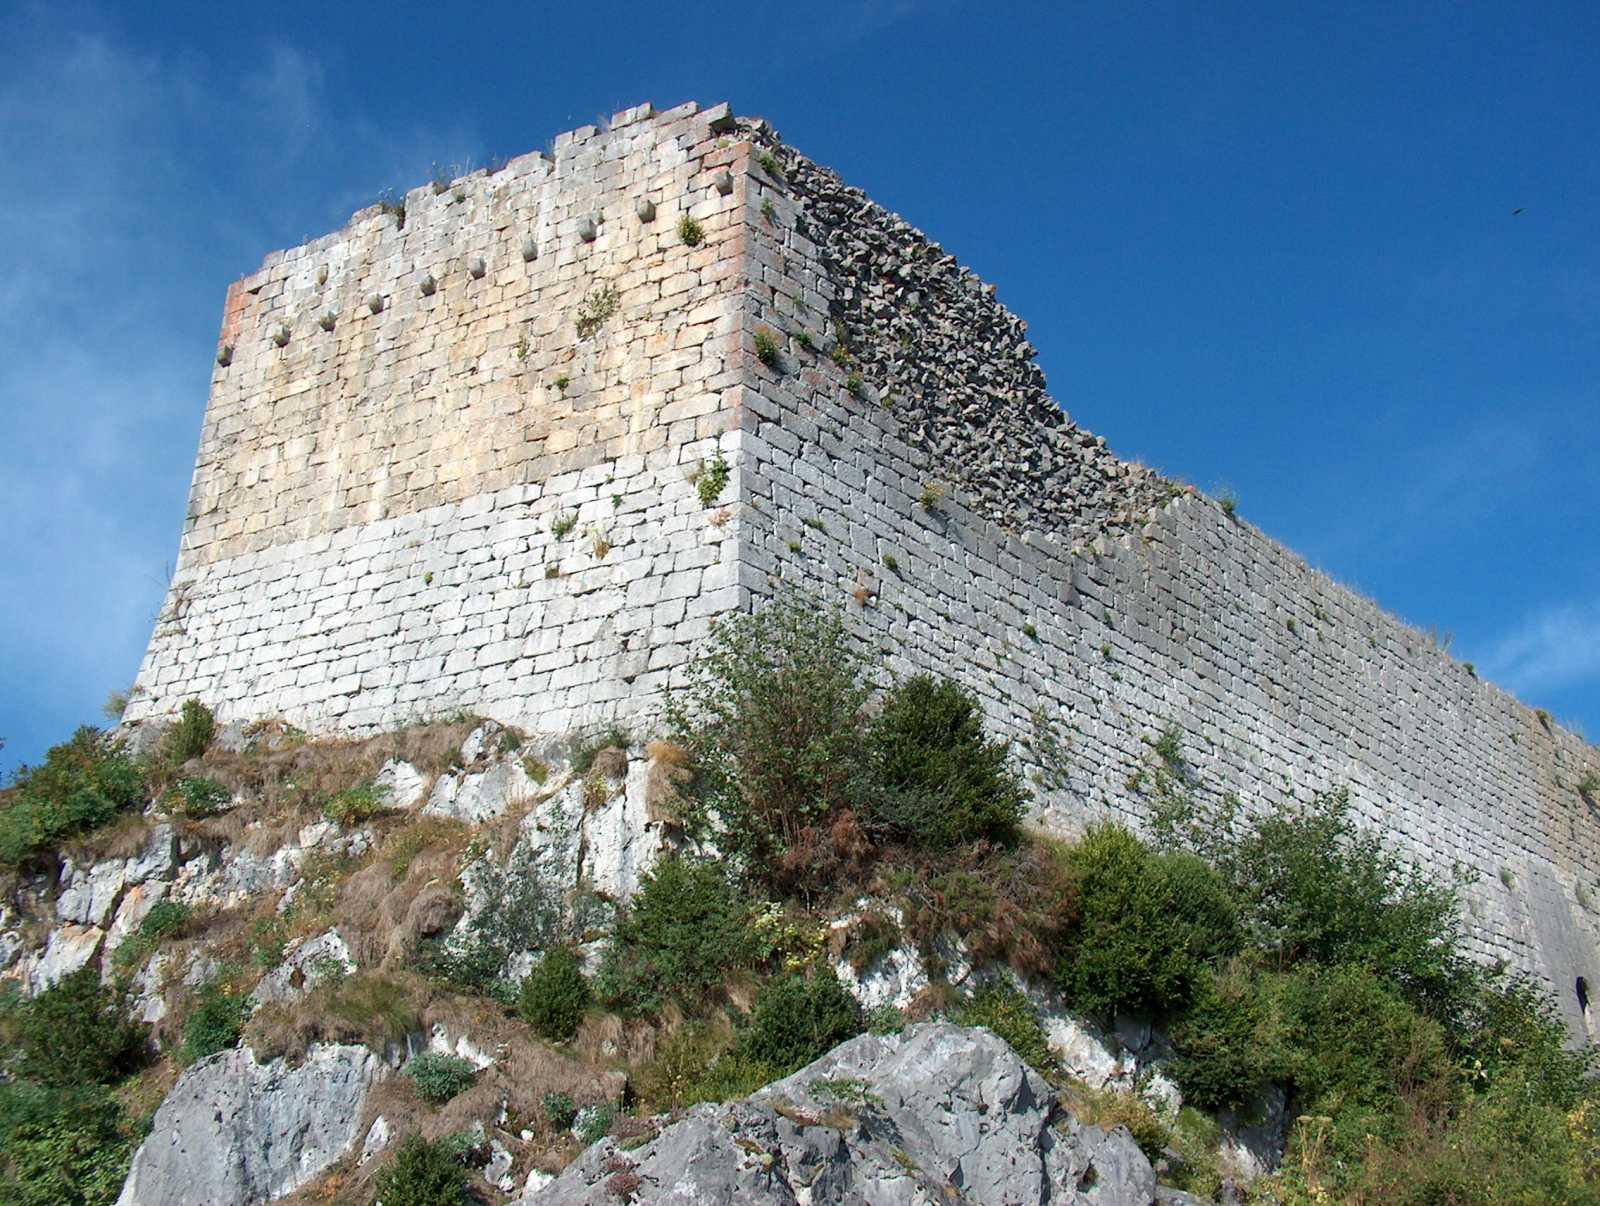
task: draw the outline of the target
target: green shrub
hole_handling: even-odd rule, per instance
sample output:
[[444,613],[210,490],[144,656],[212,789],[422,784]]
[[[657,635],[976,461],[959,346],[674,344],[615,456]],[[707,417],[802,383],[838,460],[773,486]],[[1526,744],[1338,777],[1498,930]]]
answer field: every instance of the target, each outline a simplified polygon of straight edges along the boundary
[[569,1130],[576,1118],[577,1108],[573,1100],[568,1094],[556,1092],[546,1092],[541,1099],[541,1107],[545,1117],[550,1126],[559,1131]]
[[618,922],[598,977],[601,997],[626,1013],[654,1011],[667,996],[692,1005],[725,980],[730,971],[750,965],[755,953],[754,934],[749,925],[750,903],[741,897],[718,864],[671,856],[641,878],[641,885]]
[[102,983],[93,968],[85,968],[68,975],[20,1006],[17,1024],[18,1035],[17,1072],[46,1086],[70,1088],[91,1084],[111,1084],[143,1063],[147,1048],[146,1027],[127,1018],[125,998],[119,989]]
[[64,839],[92,830],[144,802],[144,776],[139,764],[123,752],[121,744],[105,738],[98,730],[87,726],[78,729],[70,741],[50,748],[42,765],[20,768],[11,787],[0,793],[0,862],[15,865],[30,862],[57,849]]
[[1440,1025],[1419,1012],[1368,968],[1351,965],[1330,968],[1311,965],[1298,969],[1284,981],[1284,1008],[1288,1039],[1286,1064],[1296,1112],[1335,1118],[1335,1139],[1358,1155],[1362,1134],[1392,1135],[1403,1108],[1442,1108],[1448,1100],[1455,1068]]
[[574,1121],[574,1133],[579,1142],[587,1146],[597,1142],[609,1134],[614,1120],[614,1113],[608,1105],[602,1104],[583,1106],[578,1112]]
[[431,1141],[412,1133],[400,1144],[393,1158],[375,1179],[373,1203],[385,1206],[460,1206],[467,1198],[467,1172],[456,1146],[447,1137]]
[[324,814],[327,819],[345,827],[360,824],[389,809],[386,793],[369,781],[344,790],[331,798],[324,806]]
[[865,744],[864,710],[869,697],[862,660],[851,647],[840,613],[792,596],[777,600],[754,614],[720,618],[689,670],[685,689],[668,699],[667,714],[674,740],[688,752],[694,773],[686,819],[693,829],[713,811],[722,822],[717,844],[745,870],[801,892],[825,888],[810,849],[822,824],[859,805],[869,781]]
[[950,679],[919,674],[898,684],[886,694],[881,712],[872,723],[869,738],[876,778],[882,789],[872,801],[870,818],[899,840],[943,850],[981,840],[1010,841],[1026,809],[1030,796],[1019,777],[1009,768],[1006,743],[984,738],[982,709],[975,695]]
[[1384,846],[1379,835],[1360,832],[1352,818],[1347,790],[1325,793],[1305,808],[1241,819],[1236,799],[1209,809],[1190,799],[1181,814],[1164,818],[1160,836],[1169,844],[1185,844],[1215,866],[1229,883],[1247,939],[1281,969],[1307,960],[1326,965],[1357,963],[1370,968],[1433,1017],[1448,1018],[1466,1006],[1477,992],[1478,974],[1461,954],[1461,921],[1456,887],[1435,884]]
[[191,699],[184,702],[178,719],[163,735],[160,750],[163,761],[168,765],[176,767],[205,753],[214,738],[216,726],[212,711],[199,700]]
[[190,906],[179,901],[163,900],[153,905],[140,924],[137,930],[119,945],[113,954],[113,961],[120,969],[128,969],[138,964],[164,940],[177,932],[188,920],[192,913]]
[[700,222],[685,214],[680,220],[677,229],[680,240],[686,245],[692,247],[697,246],[704,240],[704,231]]
[[231,793],[226,786],[212,779],[200,777],[191,777],[178,780],[163,796],[162,802],[167,812],[173,815],[196,820],[215,816],[225,810],[231,800]]
[[1216,973],[1204,972],[1196,983],[1192,1003],[1169,1030],[1176,1053],[1169,1068],[1188,1103],[1210,1110],[1247,1107],[1270,1081],[1282,1079],[1285,1059],[1283,1023],[1278,986],[1273,978],[1254,973],[1242,963],[1235,963]]
[[1517,1078],[1519,1083],[1534,1088],[1538,1102],[1570,1111],[1585,1100],[1600,1069],[1600,1051],[1592,1044],[1571,1048],[1565,1027],[1552,1000],[1542,988],[1520,977],[1489,977],[1468,1007],[1456,1017],[1448,1032],[1453,1046],[1475,1089],[1488,1089],[1503,1079]]
[[581,959],[571,947],[558,947],[549,951],[523,981],[519,995],[518,1012],[542,1038],[564,1042],[575,1034],[591,1001],[591,989],[582,972]]
[[140,1135],[114,1097],[102,1087],[46,1088],[24,1082],[0,1082],[0,1201],[17,1206],[111,1206],[117,1199]]
[[903,1011],[892,1004],[883,1004],[870,1009],[865,1016],[865,1027],[868,1032],[875,1035],[888,1035],[902,1033],[907,1023]]
[[996,980],[983,985],[953,1012],[951,1019],[961,1026],[985,1027],[1007,1042],[1022,1060],[1042,1075],[1053,1076],[1058,1069],[1058,1061],[1051,1051],[1036,1011],[1025,995],[1008,980]]
[[863,1024],[858,1002],[831,972],[807,978],[792,976],[770,983],[757,995],[748,1029],[739,1039],[737,1055],[770,1069],[773,1077],[785,1076],[825,1054],[836,1045],[862,1032]]
[[1104,1018],[1124,1014],[1159,1016],[1185,1006],[1195,981],[1207,963],[1231,952],[1235,945],[1233,907],[1221,878],[1189,854],[1153,854],[1126,830],[1109,822],[1091,825],[1081,841],[1065,854],[1078,882],[1080,918],[1069,939],[1066,955],[1056,967],[1056,980],[1075,1006]]
[[420,1053],[411,1059],[404,1068],[404,1074],[413,1080],[418,1096],[430,1105],[441,1105],[470,1088],[476,1081],[476,1069],[472,1063],[458,1056],[430,1050]]
[[252,1007],[249,996],[232,994],[220,981],[213,980],[200,988],[196,1006],[185,1021],[179,1057],[187,1065],[237,1045]]

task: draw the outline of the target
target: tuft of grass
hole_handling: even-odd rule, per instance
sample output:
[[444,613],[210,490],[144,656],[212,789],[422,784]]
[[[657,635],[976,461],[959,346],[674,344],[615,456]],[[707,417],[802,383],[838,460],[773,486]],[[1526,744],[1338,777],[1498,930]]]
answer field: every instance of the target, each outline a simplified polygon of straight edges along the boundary
[[863,379],[859,373],[853,372],[848,375],[845,388],[848,393],[853,397],[859,397],[863,389],[864,385]]
[[783,177],[782,167],[774,154],[767,150],[757,156],[757,163],[769,176],[780,179]]
[[770,198],[764,198],[761,205],[760,211],[764,220],[771,224],[775,223],[776,217],[776,209]]
[[770,328],[763,326],[756,331],[754,338],[755,355],[760,362],[770,368],[777,369],[779,361],[779,348],[775,334]]
[[563,538],[573,531],[577,523],[577,516],[575,512],[567,511],[557,511],[551,519],[550,532],[557,539]]

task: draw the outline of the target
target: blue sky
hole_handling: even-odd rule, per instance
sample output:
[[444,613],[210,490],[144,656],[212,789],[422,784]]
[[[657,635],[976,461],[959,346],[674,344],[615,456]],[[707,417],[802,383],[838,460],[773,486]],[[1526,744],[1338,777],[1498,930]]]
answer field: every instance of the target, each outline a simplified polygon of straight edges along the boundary
[[1412,623],[1454,634],[1453,651],[1531,703],[1600,738],[1600,185],[1600,6],[1585,4],[978,4],[901,1],[796,5],[103,5],[0,3],[0,432],[0,737],[0,769],[37,758],[134,677],[177,547],[225,287],[271,251],[337,227],[385,188],[421,184],[433,164],[475,164],[545,146],[554,134],[639,102],[730,101],[928,232],[987,279],[1027,322],[1058,400],[1117,450],[1209,490],[1230,485],[1246,518]]

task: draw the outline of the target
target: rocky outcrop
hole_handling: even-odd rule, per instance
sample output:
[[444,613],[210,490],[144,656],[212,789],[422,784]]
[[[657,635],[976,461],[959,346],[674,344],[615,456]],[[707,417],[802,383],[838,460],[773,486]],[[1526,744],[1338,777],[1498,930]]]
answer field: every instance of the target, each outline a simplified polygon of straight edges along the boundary
[[528,1206],[593,1206],[625,1199],[640,1203],[747,1203],[752,1204],[973,1202],[993,1206],[1052,1203],[1146,1206],[1158,1200],[1154,1170],[1126,1131],[1082,1125],[1058,1107],[1048,1086],[1000,1039],[986,1031],[928,1022],[897,1035],[857,1037],[793,1075],[767,1086],[742,1103],[696,1106],[641,1145],[627,1151],[611,1138],[592,1146],[556,1180],[521,1200]]
[[310,1181],[349,1150],[359,1135],[362,1112],[369,1087],[387,1070],[379,1058],[363,1046],[315,1045],[297,1067],[281,1059],[258,1065],[248,1047],[222,1052],[189,1067],[157,1111],[151,1132],[136,1154],[117,1206],[168,1206],[263,1203],[284,1196]]

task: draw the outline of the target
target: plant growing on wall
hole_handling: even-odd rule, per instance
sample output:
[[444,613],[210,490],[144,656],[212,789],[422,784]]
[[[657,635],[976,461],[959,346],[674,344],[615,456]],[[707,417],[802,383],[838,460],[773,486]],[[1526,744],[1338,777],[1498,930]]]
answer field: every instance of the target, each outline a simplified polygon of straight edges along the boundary
[[620,304],[620,295],[615,287],[608,284],[592,289],[576,307],[574,318],[579,338],[588,338],[595,334],[605,321],[615,314]]
[[680,240],[686,245],[692,247],[700,245],[704,238],[704,231],[702,226],[697,220],[685,214],[680,220],[677,229]]
[[778,365],[779,355],[779,350],[776,336],[770,328],[763,326],[756,331],[754,338],[755,355],[759,361],[768,367],[776,369]]
[[719,448],[709,459],[702,463],[701,471],[696,480],[696,490],[702,505],[708,507],[714,504],[726,486],[730,475],[730,467]]
[[558,539],[565,537],[576,527],[577,517],[574,512],[566,511],[557,511],[551,520],[550,529],[552,535]]

